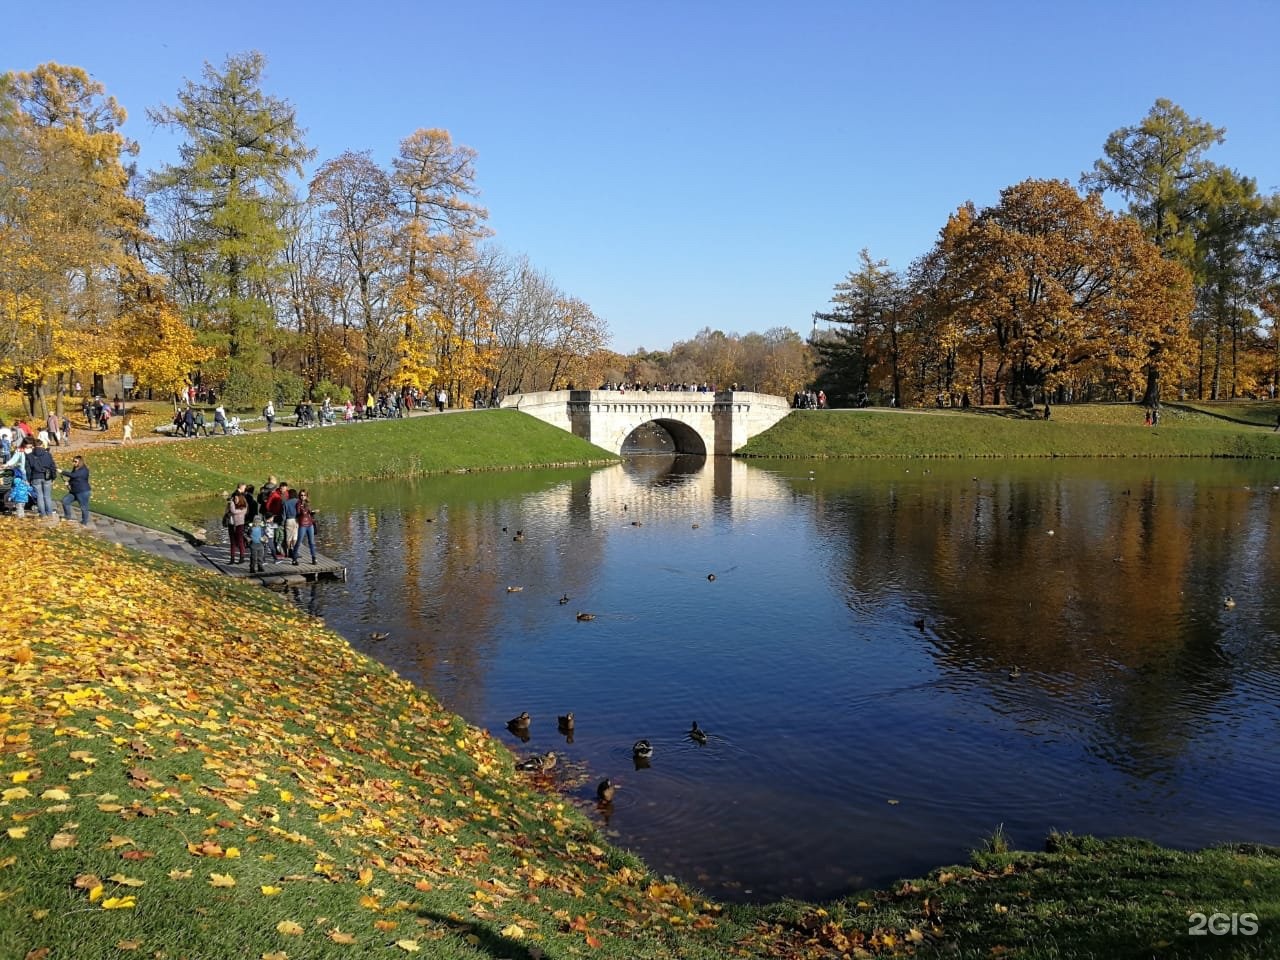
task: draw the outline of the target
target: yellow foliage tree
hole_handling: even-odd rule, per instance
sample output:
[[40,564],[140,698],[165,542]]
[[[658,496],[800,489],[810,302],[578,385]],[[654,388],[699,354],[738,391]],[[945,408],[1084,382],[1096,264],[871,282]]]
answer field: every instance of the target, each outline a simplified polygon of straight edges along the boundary
[[46,391],[52,381],[60,399],[70,372],[99,373],[114,368],[118,354],[111,325],[117,309],[116,280],[120,271],[137,265],[125,245],[142,234],[143,206],[126,192],[128,174],[121,155],[133,148],[118,131],[125,113],[83,69],[48,63],[29,73],[9,73],[0,78],[0,169],[6,171],[0,191],[0,287],[0,371],[12,376],[26,393],[32,414],[47,410]]

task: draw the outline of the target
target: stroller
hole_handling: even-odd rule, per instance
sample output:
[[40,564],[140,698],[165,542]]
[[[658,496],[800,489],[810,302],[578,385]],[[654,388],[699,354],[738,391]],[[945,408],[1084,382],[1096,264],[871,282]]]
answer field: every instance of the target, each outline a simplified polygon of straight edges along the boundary
[[233,416],[227,421],[226,431],[228,435],[235,436],[244,434],[244,430],[241,424],[239,416]]

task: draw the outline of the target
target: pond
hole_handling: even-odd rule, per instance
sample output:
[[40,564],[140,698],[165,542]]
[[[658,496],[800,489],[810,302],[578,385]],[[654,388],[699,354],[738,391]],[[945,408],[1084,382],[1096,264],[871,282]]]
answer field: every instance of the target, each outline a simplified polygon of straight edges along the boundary
[[[747,463],[720,458],[641,457],[614,467],[355,484],[315,489],[321,549],[348,564],[350,580],[295,590],[295,600],[522,756],[554,750],[563,758],[554,774],[568,795],[652,866],[727,900],[825,899],[961,860],[999,828],[1014,846],[1039,847],[1049,831],[1141,836],[1184,848],[1234,840],[1280,843],[1280,757],[1280,545],[1272,521],[1280,498],[1280,469],[1273,463],[1209,461],[924,461]],[[607,776],[619,786],[609,810],[595,807],[595,784]],[[636,769],[631,745],[643,737],[655,747],[649,767]],[[505,728],[522,710],[533,717],[527,743]],[[556,717],[572,710],[577,719],[571,739],[557,730]],[[704,745],[686,736],[694,720],[709,734]]]

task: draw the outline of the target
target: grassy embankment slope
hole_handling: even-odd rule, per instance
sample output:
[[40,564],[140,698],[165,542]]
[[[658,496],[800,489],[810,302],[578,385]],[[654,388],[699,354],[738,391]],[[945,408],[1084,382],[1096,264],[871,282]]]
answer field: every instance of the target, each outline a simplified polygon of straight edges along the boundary
[[189,528],[197,513],[192,504],[205,504],[240,481],[261,484],[270,473],[302,486],[328,481],[388,477],[406,478],[479,470],[498,470],[607,462],[617,457],[568,433],[516,411],[494,410],[297,430],[281,430],[230,437],[172,439],[126,447],[97,448],[86,453],[93,481],[93,510],[158,529]]
[[1158,427],[1143,426],[1143,408],[1133,404],[1056,405],[1048,422],[1033,416],[995,408],[895,411],[882,408],[863,410],[797,411],[738,451],[744,457],[1227,457],[1270,458],[1280,456],[1280,434],[1271,432],[1279,405],[1259,403],[1164,405]]
[[[1057,839],[1052,853],[986,852],[965,865],[827,906],[720,907],[675,883],[649,875],[641,862],[609,846],[573,800],[514,771],[508,750],[274,595],[253,586],[102,543],[66,524],[51,529],[0,519],[0,566],[24,571],[22,588],[0,608],[0,958],[322,958],[421,955],[442,958],[663,958],[897,956],[1084,958],[1195,957],[1273,957],[1280,953],[1280,851],[1228,849],[1183,854],[1136,842]],[[1251,937],[1189,937],[1188,917],[1192,912],[1257,913],[1260,932]],[[68,561],[26,563],[31,555]]]

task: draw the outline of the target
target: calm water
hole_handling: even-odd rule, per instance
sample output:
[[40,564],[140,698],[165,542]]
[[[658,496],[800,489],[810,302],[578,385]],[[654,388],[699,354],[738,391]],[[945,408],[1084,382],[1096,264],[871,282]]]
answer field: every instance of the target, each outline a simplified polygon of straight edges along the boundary
[[[1280,501],[1280,467],[1274,464],[1081,462],[789,463],[760,467],[738,462],[641,458],[619,467],[329,487],[316,492],[322,550],[349,564],[351,581],[297,590],[296,600],[520,754],[558,750],[567,791],[595,815],[594,784],[607,775],[620,785],[606,829],[655,867],[727,899],[826,898],[961,860],[1000,824],[1016,845],[1039,846],[1048,830],[1140,835],[1183,847],[1240,839],[1280,844],[1280,544],[1272,520]],[[528,744],[507,732],[504,722],[525,709],[534,717]],[[630,745],[642,737],[656,747],[650,769],[634,769]],[[556,716],[572,709],[578,720],[571,744],[557,732]],[[711,735],[704,747],[685,738],[694,719]],[[390,640],[370,644],[369,631],[388,631]]]

